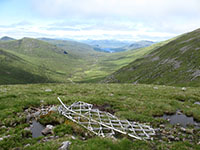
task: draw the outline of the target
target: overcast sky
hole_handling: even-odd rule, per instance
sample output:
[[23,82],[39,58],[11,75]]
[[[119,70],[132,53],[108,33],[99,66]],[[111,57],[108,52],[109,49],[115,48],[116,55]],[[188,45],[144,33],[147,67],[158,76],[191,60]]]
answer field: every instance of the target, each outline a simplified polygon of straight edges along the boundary
[[81,40],[84,39],[106,39],[127,40],[131,41],[146,40],[160,41],[165,40],[183,33],[194,30],[200,27],[200,0],[0,0],[0,37],[5,36],[10,36],[15,38],[30,37],[68,38]]

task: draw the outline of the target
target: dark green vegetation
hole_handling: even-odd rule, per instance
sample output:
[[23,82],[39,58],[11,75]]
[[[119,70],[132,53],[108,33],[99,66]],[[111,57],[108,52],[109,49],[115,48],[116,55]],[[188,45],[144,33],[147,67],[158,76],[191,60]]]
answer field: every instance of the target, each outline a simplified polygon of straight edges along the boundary
[[[113,111],[115,115],[122,119],[128,119],[141,122],[149,122],[154,128],[158,128],[160,123],[166,123],[170,131],[173,129],[171,125],[162,119],[154,117],[167,113],[173,113],[178,109],[188,115],[193,116],[196,120],[200,121],[200,106],[193,103],[200,100],[200,88],[189,88],[185,91],[183,91],[178,87],[174,88],[169,86],[156,86],[159,88],[154,90],[153,85],[112,84],[37,84],[33,85],[29,85],[8,85],[0,86],[0,137],[11,135],[10,136],[0,141],[0,149],[12,149],[17,147],[21,149],[58,149],[61,145],[62,141],[70,140],[72,143],[69,150],[75,150],[79,149],[86,150],[105,150],[109,149],[114,150],[118,149],[121,150],[133,150],[144,149],[142,150],[157,149],[163,150],[170,149],[178,150],[199,149],[198,143],[200,138],[200,130],[196,129],[190,134],[183,135],[179,130],[173,133],[173,136],[179,136],[180,140],[168,142],[168,139],[161,141],[155,137],[155,141],[141,141],[130,139],[124,136],[115,140],[107,138],[102,138],[91,135],[86,136],[84,140],[83,137],[86,131],[80,127],[62,117],[62,116],[56,113],[40,119],[41,124],[51,124],[54,120],[54,136],[60,136],[57,138],[44,142],[45,137],[31,138],[31,133],[28,132],[23,128],[31,126],[26,121],[26,116],[24,110],[28,108],[39,107],[42,105],[59,105],[57,98],[58,95],[66,105],[69,105],[76,101],[82,101],[98,105],[100,106],[105,104]],[[194,137],[191,142],[186,139],[192,135]],[[53,90],[49,92],[44,91],[47,89]],[[70,138],[73,135],[75,139]],[[30,146],[25,147],[28,143]]]
[[108,82],[127,83],[132,83],[163,84],[167,85],[186,86],[200,86],[200,29],[191,32],[183,35],[179,37],[165,45],[161,47],[156,49],[142,58],[138,59],[134,61],[128,65],[122,68],[110,76],[104,81]]

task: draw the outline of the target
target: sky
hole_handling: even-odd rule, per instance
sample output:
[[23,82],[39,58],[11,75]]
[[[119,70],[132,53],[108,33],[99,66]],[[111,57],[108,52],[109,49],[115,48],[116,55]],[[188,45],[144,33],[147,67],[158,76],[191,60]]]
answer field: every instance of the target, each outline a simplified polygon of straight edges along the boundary
[[15,38],[31,37],[36,38],[40,37],[55,38],[59,38],[81,40],[91,39],[96,40],[101,40],[108,39],[106,40],[137,41],[142,40],[163,41],[181,34],[192,31],[200,27],[200,0],[0,0],[0,37],[9,36]]

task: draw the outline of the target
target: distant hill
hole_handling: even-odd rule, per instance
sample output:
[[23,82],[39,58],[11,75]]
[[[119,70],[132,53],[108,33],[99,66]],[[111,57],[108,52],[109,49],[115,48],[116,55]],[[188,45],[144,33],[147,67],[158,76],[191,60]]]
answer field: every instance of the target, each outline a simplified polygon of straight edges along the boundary
[[3,36],[5,37],[0,38],[0,41],[8,41],[15,40],[15,39],[7,36]]
[[84,40],[86,41],[81,41],[88,44],[94,47],[94,50],[102,52],[112,53],[116,52],[120,52],[128,50],[141,48],[150,46],[151,45],[155,43],[151,41],[142,41],[134,42],[126,41],[110,40]]
[[137,83],[160,84],[170,85],[191,86],[200,86],[200,29],[191,32],[183,35],[173,40],[167,44],[156,49],[147,55],[141,58],[134,61],[128,65],[120,69],[105,79],[105,82],[129,83]]
[[93,40],[87,39],[89,40],[83,40],[79,42],[85,43],[89,45],[101,48],[117,48],[129,45],[131,42],[126,41],[112,40]]
[[155,43],[156,42],[148,41],[137,41],[139,42],[135,42],[130,45],[127,47],[125,48],[130,49],[136,49],[140,48],[147,47]]

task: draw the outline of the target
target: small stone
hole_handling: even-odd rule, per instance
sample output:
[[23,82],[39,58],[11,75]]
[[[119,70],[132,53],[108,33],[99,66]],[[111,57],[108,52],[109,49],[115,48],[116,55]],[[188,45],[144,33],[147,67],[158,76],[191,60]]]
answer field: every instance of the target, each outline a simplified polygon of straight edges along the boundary
[[51,131],[53,129],[53,125],[47,125],[46,128],[49,128]]
[[42,134],[46,135],[52,133],[52,130],[48,128],[46,128],[42,130]]
[[165,125],[162,124],[158,127],[162,128],[165,128]]
[[109,96],[113,96],[115,95],[111,93]]
[[0,141],[4,140],[2,139],[4,138],[0,138]]
[[184,87],[182,87],[182,91],[186,91],[186,88]]
[[196,144],[199,145],[200,145],[200,141]]
[[48,110],[52,112],[57,112],[57,107],[56,106],[53,106]]
[[180,139],[181,138],[177,137],[176,136],[175,141],[180,141]]
[[179,111],[176,113],[179,115],[183,114]]
[[183,132],[187,131],[186,130],[186,129],[182,127],[179,129]]
[[33,114],[34,117],[38,117],[40,115],[40,111],[38,111]]
[[40,100],[40,103],[44,103],[44,100]]
[[28,127],[24,128],[25,131],[30,131],[32,130]]
[[153,89],[157,90],[159,88],[157,87],[153,87]]
[[6,126],[3,126],[0,128],[5,129],[6,129]]
[[74,140],[77,139],[73,136],[70,137]]
[[45,129],[42,130],[42,134],[47,135],[47,134],[51,134],[52,132],[53,126],[51,125],[47,125]]
[[27,147],[31,145],[30,144],[27,144],[23,147]]
[[49,89],[46,89],[45,92],[51,92],[53,90]]
[[193,134],[193,129],[186,129],[186,131],[185,132],[189,134]]
[[50,139],[53,139],[55,137],[53,136],[49,136]]
[[167,121],[170,122],[170,119],[168,117]]
[[169,138],[167,139],[173,140],[171,141],[175,140],[175,137],[173,135],[171,135],[167,137]]
[[58,149],[61,150],[69,150],[69,147],[71,143],[70,141],[66,141],[62,143],[62,146]]
[[9,138],[11,136],[9,135],[5,136],[1,137],[3,138]]

